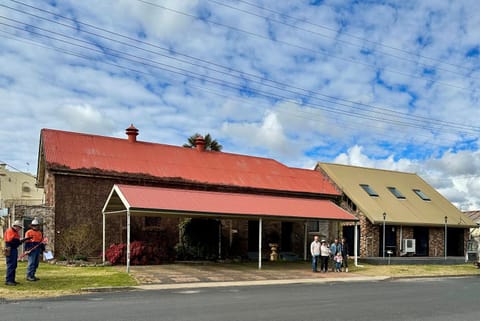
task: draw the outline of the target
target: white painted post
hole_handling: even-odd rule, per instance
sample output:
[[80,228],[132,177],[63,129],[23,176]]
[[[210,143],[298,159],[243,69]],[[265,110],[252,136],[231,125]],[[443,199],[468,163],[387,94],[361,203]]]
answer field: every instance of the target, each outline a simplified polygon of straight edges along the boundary
[[355,266],[358,266],[358,225],[357,221],[355,221],[354,230],[354,262]]
[[126,272],[129,273],[130,271],[130,210],[127,210],[127,255]]
[[262,267],[262,232],[262,218],[260,218],[259,221],[259,243],[258,260],[258,269],[261,269]]
[[103,226],[102,245],[103,250],[102,253],[102,262],[105,263],[105,259],[106,243],[106,235],[105,226],[106,222],[105,213],[106,212],[102,211],[103,216],[102,220]]

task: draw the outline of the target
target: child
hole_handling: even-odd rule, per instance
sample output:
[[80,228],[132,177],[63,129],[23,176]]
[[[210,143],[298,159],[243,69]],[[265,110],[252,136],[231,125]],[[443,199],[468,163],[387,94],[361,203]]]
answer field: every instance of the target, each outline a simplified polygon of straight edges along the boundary
[[337,253],[334,258],[335,264],[335,270],[336,272],[340,272],[343,270],[341,270],[343,259],[341,252],[337,252]]

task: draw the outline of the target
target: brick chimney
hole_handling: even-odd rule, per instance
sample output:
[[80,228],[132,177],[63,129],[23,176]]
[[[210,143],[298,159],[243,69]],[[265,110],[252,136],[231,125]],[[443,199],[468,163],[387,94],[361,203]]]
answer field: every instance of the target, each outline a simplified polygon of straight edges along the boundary
[[128,137],[128,141],[134,143],[132,142],[136,142],[136,137],[138,134],[139,130],[132,124],[126,129],[126,133]]
[[199,151],[205,151],[206,144],[204,139],[203,136],[199,135],[198,135],[195,140],[196,149]]

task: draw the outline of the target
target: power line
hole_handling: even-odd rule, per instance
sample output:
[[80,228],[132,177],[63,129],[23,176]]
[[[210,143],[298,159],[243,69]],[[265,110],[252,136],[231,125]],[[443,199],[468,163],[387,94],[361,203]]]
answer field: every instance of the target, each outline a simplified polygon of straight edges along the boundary
[[[353,39],[359,40],[363,42],[382,47],[403,53],[419,58],[432,61],[437,63],[454,67],[459,69],[463,69],[467,71],[471,71],[471,69],[460,65],[449,63],[439,59],[430,57],[396,47],[392,46],[365,38],[361,37],[342,31],[342,35],[344,35]],[[304,23],[308,25],[320,28],[338,34],[338,30],[333,28],[306,20],[297,18],[292,16],[269,8],[262,6],[257,5],[251,2],[243,0],[236,0],[236,2],[244,3],[252,7],[276,14],[283,17],[293,20],[297,22]],[[208,0],[216,3],[221,5],[225,5],[214,0]],[[338,38],[330,38],[336,40]],[[326,5],[325,3],[321,5]]]
[[[51,46],[46,46],[35,41],[30,40],[26,40],[28,43],[36,45],[46,49],[54,50],[60,52],[77,57],[83,59],[89,60],[93,59],[89,56],[86,56],[66,50],[57,47]],[[155,76],[150,72],[146,72],[136,69],[131,68],[116,64],[104,61],[101,61],[101,63],[132,72],[136,73],[143,74],[150,76]],[[216,92],[206,88],[205,87],[201,88],[191,84],[187,84],[191,87],[196,87],[203,91],[209,91],[213,93],[219,95]],[[260,92],[258,94],[267,98],[280,98],[273,95],[267,95]],[[340,121],[345,123],[344,127],[354,128],[350,122],[346,122],[342,119]],[[297,117],[305,118],[294,112],[287,111]],[[429,143],[429,145],[442,146],[438,144],[433,143]],[[388,134],[382,133],[382,137],[389,136]],[[306,112],[302,110],[298,113],[305,114]],[[17,37],[12,39],[20,41]],[[282,101],[290,101],[286,99],[282,99]],[[362,128],[366,124],[362,123]],[[306,119],[312,119],[310,116]],[[422,136],[417,133],[416,136]],[[374,127],[376,127],[376,122],[373,126]],[[231,96],[226,96],[230,98],[231,100]],[[296,101],[291,101],[294,103]],[[370,129],[372,126],[369,126]],[[315,107],[309,106],[313,108]]]
[[384,71],[393,73],[412,78],[420,79],[424,80],[427,79],[432,82],[446,86],[469,92],[473,92],[468,88],[459,86],[437,80],[431,77],[419,76],[406,73],[397,70],[386,68],[379,68],[378,66],[358,61],[359,60],[345,58],[336,56],[325,51],[321,51],[277,39],[272,39],[268,37],[249,31],[211,20],[206,18],[201,18],[195,15],[154,3],[144,0],[136,0],[148,5],[160,8],[177,14],[182,15],[199,20],[225,28],[226,28],[255,37],[272,42],[292,47],[317,54],[321,54],[336,59],[360,65],[377,70],[381,69]]
[[[104,55],[112,56],[136,63],[181,75],[201,80],[206,80],[232,89],[241,90],[236,83],[229,82],[223,79],[208,76],[184,69],[172,66],[134,55],[128,54],[112,48],[104,47],[101,49],[95,49],[58,38],[41,34],[29,29],[29,33],[44,37]],[[425,126],[427,125],[420,122],[417,124],[407,120],[403,121],[392,118],[386,118],[387,115],[370,115],[372,111],[365,111],[361,112],[356,110],[344,110],[310,102],[305,105],[324,110],[328,112],[339,114],[351,117],[359,117],[363,119],[379,121],[395,125],[425,129],[434,129]],[[37,29],[90,45],[93,45],[86,41],[77,39],[73,37],[61,34],[28,24],[12,19],[1,16],[1,18],[19,23],[25,24],[30,29]],[[288,100],[290,97],[283,95],[266,92],[261,90],[252,88],[251,90],[256,93],[268,97],[273,97],[277,99]],[[282,90],[297,95],[304,96],[303,94],[286,89],[263,83],[259,83],[260,85],[275,89]],[[350,105],[342,104],[338,102],[328,101],[325,102],[346,107],[351,107]],[[22,31],[23,29],[15,26],[0,22],[0,24]],[[444,126],[444,124],[428,124],[436,126]],[[312,99],[321,99],[313,97],[306,97]],[[127,59],[125,56],[133,57]],[[252,81],[254,84],[259,82]],[[146,60],[151,63],[145,63]]]
[[[331,37],[315,31],[284,22],[246,10],[236,7],[230,5],[216,0],[208,0],[208,1],[227,8],[247,14],[253,16],[270,21],[292,28],[305,32],[311,33],[311,34],[329,39],[335,40],[336,42],[360,48],[363,48],[363,45],[359,45],[351,42],[340,39],[337,37]],[[480,80],[480,78],[477,78],[443,68],[439,67],[435,67],[407,58],[385,52],[380,51],[376,50],[378,53],[411,63],[417,64],[429,68],[434,68],[441,71],[454,74],[465,78],[469,78],[475,80]],[[258,9],[263,7],[257,6]],[[469,71],[471,69],[466,69]],[[298,21],[298,19],[294,19]],[[465,67],[461,67],[465,69]]]
[[[227,82],[224,80],[212,77],[206,77],[199,74],[194,75],[190,72],[173,67],[174,70],[149,64],[145,62],[140,58],[140,60],[135,60],[111,54],[116,50],[108,48],[104,48],[104,50],[97,49],[93,49],[67,41],[36,33],[32,30],[29,30],[29,33],[33,33],[46,38],[53,39],[75,46],[102,54],[118,57],[135,63],[141,63],[142,65],[170,72],[179,75],[189,77],[200,80],[205,79],[211,83],[232,89],[238,90],[240,89],[236,84]],[[333,110],[322,105],[311,103],[304,104],[313,108],[324,110],[331,113],[344,115],[350,117],[357,117],[368,120],[379,121],[399,126],[426,129],[425,126],[411,124],[390,119],[382,119],[378,117],[340,110]],[[286,101],[291,99],[287,96],[256,90],[255,94],[269,98],[279,99]],[[56,50],[82,58],[90,60],[91,58],[77,53],[73,53],[53,46],[49,46]],[[107,63],[107,64],[134,72],[139,73],[145,73],[139,70],[126,67],[117,64]],[[0,22],[2,24],[19,30],[23,29]],[[33,25],[29,25],[29,29],[33,29]],[[130,55],[131,57],[139,58],[139,57]],[[148,75],[152,75],[151,73],[147,73]]]
[[[402,115],[401,117],[414,121],[435,123],[438,125],[445,125],[459,129],[478,131],[478,128],[461,124],[436,120],[431,118],[419,116],[415,116],[388,109],[378,107],[371,105],[325,95],[320,93],[293,86],[256,76],[257,75],[248,74],[217,64],[215,65],[225,69],[232,70],[243,76],[247,75],[255,78],[289,88],[306,92],[309,95],[319,95],[336,101],[328,100],[309,96],[309,98],[318,99],[325,102],[352,108],[351,104],[359,105],[372,108],[384,114],[391,114],[392,117]],[[137,49],[163,56],[169,59],[175,60],[193,65],[234,77],[234,76],[207,66],[200,65],[187,61],[165,55],[149,50],[135,46],[107,37],[83,30],[80,31],[116,42],[126,46],[131,46]],[[27,14],[32,15],[38,18],[55,23],[56,23],[69,28],[75,28],[71,26],[64,24],[19,10],[2,5],[2,6]],[[147,43],[115,33],[115,35],[123,37],[149,45],[152,44]],[[283,89],[278,87],[262,83],[261,85],[277,89]],[[103,30],[101,31],[113,33],[107,30],[99,28],[92,25],[87,25],[90,27]],[[198,59],[192,56],[188,56],[189,58],[199,60],[203,62],[211,64],[210,62]],[[82,25],[83,23],[69,18],[63,17]],[[290,90],[289,92],[299,95],[307,95],[296,92]],[[56,34],[73,39],[75,38],[58,33]],[[339,103],[338,100],[347,102],[348,104]],[[136,56],[134,56],[139,59],[146,59]],[[76,41],[86,42],[81,40],[76,39]],[[57,14],[46,11],[49,13],[55,15]],[[12,1],[19,3],[19,1],[11,0]],[[159,47],[163,50],[167,49]],[[369,113],[373,111],[365,111]],[[249,80],[258,83],[260,82]],[[38,10],[45,11],[43,9]]]

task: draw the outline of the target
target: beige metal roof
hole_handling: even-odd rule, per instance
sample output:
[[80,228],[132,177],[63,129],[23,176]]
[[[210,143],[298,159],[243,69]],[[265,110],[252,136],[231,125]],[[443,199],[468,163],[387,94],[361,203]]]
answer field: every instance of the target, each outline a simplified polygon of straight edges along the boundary
[[[445,226],[445,216],[449,227],[476,227],[475,222],[465,215],[444,197],[417,175],[412,173],[383,170],[327,163],[318,163],[316,169],[324,171],[332,180],[356,205],[373,224],[383,224],[383,213],[386,213],[385,224],[398,225],[425,226]],[[368,184],[379,196],[370,196],[359,184]],[[388,187],[395,187],[406,198],[400,199],[391,193]],[[421,190],[430,200],[423,200],[413,190]]]

